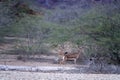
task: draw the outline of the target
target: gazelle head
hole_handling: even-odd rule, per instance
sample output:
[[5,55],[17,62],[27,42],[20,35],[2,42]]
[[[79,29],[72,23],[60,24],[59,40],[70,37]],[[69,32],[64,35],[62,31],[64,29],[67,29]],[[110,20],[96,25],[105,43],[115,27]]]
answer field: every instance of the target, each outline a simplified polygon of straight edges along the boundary
[[65,52],[64,55],[67,55],[68,53],[69,52]]

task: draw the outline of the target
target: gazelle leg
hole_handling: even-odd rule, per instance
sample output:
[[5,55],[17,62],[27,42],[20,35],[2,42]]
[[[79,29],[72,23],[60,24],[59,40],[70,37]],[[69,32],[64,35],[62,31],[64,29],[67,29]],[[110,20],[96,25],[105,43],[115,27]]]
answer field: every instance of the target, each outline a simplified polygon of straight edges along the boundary
[[64,55],[61,62],[60,60],[60,64],[64,64],[65,62],[65,57]]
[[65,62],[63,59],[60,63],[60,64],[64,64]]
[[74,64],[76,64],[76,59],[74,59]]

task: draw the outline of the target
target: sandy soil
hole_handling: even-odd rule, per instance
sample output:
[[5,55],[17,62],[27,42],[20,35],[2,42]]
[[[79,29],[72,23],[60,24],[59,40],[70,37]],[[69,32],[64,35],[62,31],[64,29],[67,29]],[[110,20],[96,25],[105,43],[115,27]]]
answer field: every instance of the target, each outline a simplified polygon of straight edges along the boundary
[[1,69],[0,74],[0,80],[120,80],[120,74],[100,74],[102,73],[96,74],[92,74],[96,72],[94,72],[91,74],[85,72],[84,74],[85,65],[76,65],[71,62],[72,63],[68,63],[64,65],[61,65],[55,62],[55,56],[53,56],[41,55],[39,58],[31,59],[26,60],[25,62],[20,60],[17,60],[17,56],[19,55],[7,55],[3,54],[5,55],[0,55],[0,65],[4,65],[19,66],[33,66],[33,67],[37,66],[41,67],[39,66],[48,66],[63,67],[80,67],[80,69],[76,71],[69,71],[53,72],[36,72],[32,71],[34,72],[24,71],[2,71]]
[[114,74],[75,74],[61,73],[48,73],[34,72],[25,72],[13,71],[15,72],[11,71],[0,71],[0,80],[120,80],[120,75]]

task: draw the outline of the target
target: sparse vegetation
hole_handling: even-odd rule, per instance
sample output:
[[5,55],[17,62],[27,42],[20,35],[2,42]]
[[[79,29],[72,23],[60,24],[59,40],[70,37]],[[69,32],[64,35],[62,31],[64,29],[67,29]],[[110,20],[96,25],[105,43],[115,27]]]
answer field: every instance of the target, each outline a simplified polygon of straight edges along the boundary
[[[87,47],[82,55],[88,60],[88,59],[92,60],[93,56],[95,61],[99,60],[105,62],[105,64],[115,64],[120,65],[120,10],[119,12],[120,6],[120,1],[116,0],[104,1],[98,1],[82,0],[78,1],[76,0],[72,2],[73,1],[68,1],[64,2],[63,0],[53,0],[49,2],[46,2],[50,0],[43,1],[37,0],[36,1],[32,0],[8,0],[4,1],[0,1],[0,41],[1,43],[5,42],[5,37],[12,37],[14,41],[13,41],[15,53],[18,54],[20,51],[20,56],[17,57],[18,60],[21,60],[22,58],[21,54],[27,57],[28,59],[31,55],[50,54],[51,49],[57,48],[60,44],[64,46],[66,42],[70,42],[71,44],[75,44],[74,48],[82,46],[87,46]],[[101,61],[99,64],[103,64]],[[40,13],[45,13],[43,14]]]

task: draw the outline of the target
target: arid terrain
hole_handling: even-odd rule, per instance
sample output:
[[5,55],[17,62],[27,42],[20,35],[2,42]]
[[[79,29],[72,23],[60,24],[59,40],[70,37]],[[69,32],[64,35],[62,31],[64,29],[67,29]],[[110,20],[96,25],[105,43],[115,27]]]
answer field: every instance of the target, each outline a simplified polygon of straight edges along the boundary
[[120,75],[116,74],[74,74],[70,73],[72,74],[64,73],[48,73],[34,72],[26,72],[12,71],[0,71],[0,80],[119,80],[120,79]]
[[0,80],[120,80],[120,0],[0,0]]
[[[118,69],[119,71],[120,69],[118,68],[119,69],[114,68],[116,69],[111,68],[112,69],[114,70],[110,72],[111,73],[105,71],[99,72],[99,70],[97,71],[87,64],[81,64],[77,62],[77,64],[74,64],[74,62],[66,62],[66,64],[60,64],[56,62],[56,56],[54,55],[44,55],[36,56],[36,57],[24,60],[19,60],[17,59],[19,55],[0,54],[0,80],[89,80],[119,80],[120,76],[119,73],[116,73]],[[107,73],[109,74],[106,74]]]
[[[53,56],[49,56],[41,55],[42,56],[38,59],[31,59],[24,61],[26,62],[19,60],[16,59],[17,55],[1,55],[0,61],[0,65],[2,65],[6,66],[7,69],[3,69],[3,68],[4,67],[0,66],[1,67],[0,76],[0,80],[89,80],[87,79],[92,80],[119,80],[120,76],[119,74],[114,74],[110,73],[106,74],[99,72],[93,71],[95,70],[91,71],[93,70],[87,65],[83,65],[79,64],[76,65],[71,62],[69,64],[69,62],[63,65],[57,64],[59,63],[54,63],[54,58]],[[21,68],[22,65],[22,70]],[[4,56],[4,60],[3,58]],[[38,70],[35,70],[36,69]]]

